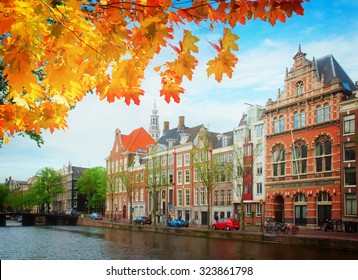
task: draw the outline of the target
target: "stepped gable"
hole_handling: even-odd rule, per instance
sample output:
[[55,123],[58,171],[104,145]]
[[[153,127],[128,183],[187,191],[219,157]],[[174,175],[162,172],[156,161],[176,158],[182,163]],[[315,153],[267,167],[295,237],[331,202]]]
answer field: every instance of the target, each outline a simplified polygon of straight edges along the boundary
[[345,88],[346,89],[352,91],[357,90],[357,88],[353,82],[333,56],[333,55],[330,54],[316,60],[317,77],[318,76],[321,80],[323,74],[324,83],[327,84],[331,84],[335,78],[338,78],[342,83]]
[[135,153],[141,150],[147,150],[148,152],[148,145],[154,145],[155,141],[148,133],[143,127],[134,130],[128,135],[121,135],[123,147],[125,147],[127,151],[129,151]]

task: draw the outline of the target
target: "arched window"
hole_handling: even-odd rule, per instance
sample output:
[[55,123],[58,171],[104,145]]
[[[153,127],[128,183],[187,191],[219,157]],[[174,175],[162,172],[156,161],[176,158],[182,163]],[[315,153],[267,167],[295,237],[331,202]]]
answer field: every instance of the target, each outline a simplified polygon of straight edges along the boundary
[[316,141],[315,148],[315,156],[316,172],[331,171],[332,169],[332,143],[328,137],[326,136],[322,136]]
[[302,81],[298,81],[296,84],[296,96],[300,96],[303,95],[304,91],[304,85]]
[[273,176],[284,176],[285,174],[285,150],[283,146],[284,145],[278,145],[273,149],[272,160],[272,166]]
[[326,192],[322,192],[318,195],[317,200],[319,202],[326,202],[331,201],[331,199],[330,195]]
[[295,197],[294,202],[297,203],[301,203],[299,202],[303,203],[306,202],[306,198],[305,197],[302,193],[298,193]]
[[293,174],[302,174],[307,173],[307,145],[301,140],[300,140],[295,143],[295,145],[293,155],[293,165],[292,163]]

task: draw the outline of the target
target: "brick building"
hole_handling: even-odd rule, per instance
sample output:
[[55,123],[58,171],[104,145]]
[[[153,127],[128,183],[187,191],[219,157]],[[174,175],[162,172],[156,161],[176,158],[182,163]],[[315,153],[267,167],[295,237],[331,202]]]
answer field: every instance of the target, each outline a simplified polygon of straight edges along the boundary
[[278,92],[277,101],[268,100],[265,111],[266,131],[266,198],[265,217],[280,222],[291,222],[309,227],[315,227],[321,225],[327,217],[336,220],[340,220],[342,216],[341,201],[341,171],[340,120],[339,105],[355,88],[354,84],[331,54],[318,59],[308,60],[299,46],[298,53],[293,57],[294,63],[290,71],[286,70],[284,90]]
[[117,219],[128,219],[130,214],[132,208],[134,216],[144,215],[148,212],[146,208],[146,202],[147,200],[145,186],[146,186],[145,167],[143,161],[149,150],[149,146],[155,144],[155,141],[144,128],[139,128],[134,130],[128,135],[122,134],[120,130],[116,128],[114,143],[111,151],[109,155],[106,159],[107,186],[106,207],[105,216]]
[[358,214],[357,210],[358,194],[357,188],[358,176],[358,134],[357,130],[358,126],[358,91],[354,94],[350,95],[340,104],[341,122],[340,128],[341,144],[341,182],[342,204],[342,220],[345,225],[345,230],[348,232],[357,232],[358,222]]

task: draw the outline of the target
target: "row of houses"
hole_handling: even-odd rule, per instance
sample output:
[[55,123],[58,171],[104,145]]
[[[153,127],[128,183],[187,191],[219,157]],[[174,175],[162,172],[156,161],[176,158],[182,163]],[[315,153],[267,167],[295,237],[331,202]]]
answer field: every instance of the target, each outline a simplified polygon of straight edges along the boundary
[[178,123],[170,129],[170,122],[164,122],[160,132],[158,111],[155,106],[150,117],[150,129],[138,128],[127,135],[116,128],[113,147],[106,159],[106,169],[109,185],[106,202],[106,216],[123,219],[128,219],[142,215],[150,215],[162,223],[169,217],[182,219],[201,224],[210,223],[214,217],[238,217],[243,211],[246,223],[260,224],[267,219],[298,224],[311,228],[318,227],[328,218],[345,223],[347,231],[356,229],[358,221],[357,206],[357,161],[358,135],[356,131],[358,119],[358,108],[357,87],[331,54],[318,59],[308,60],[300,46],[293,58],[293,66],[285,71],[284,90],[279,90],[276,100],[269,99],[265,106],[250,105],[233,130],[221,133],[210,132],[203,124],[187,128],[184,116],[179,116]]

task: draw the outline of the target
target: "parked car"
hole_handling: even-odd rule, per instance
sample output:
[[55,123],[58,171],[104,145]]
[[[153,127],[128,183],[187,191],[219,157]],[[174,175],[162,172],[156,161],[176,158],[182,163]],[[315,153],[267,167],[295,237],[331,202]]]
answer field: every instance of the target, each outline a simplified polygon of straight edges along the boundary
[[149,226],[152,222],[150,218],[149,220],[149,217],[143,216],[139,216],[132,222],[136,225],[140,225],[149,224]]
[[91,219],[98,220],[103,220],[103,218],[101,214],[99,213],[93,212],[95,213],[91,213],[89,218]]
[[168,225],[170,227],[187,227],[189,226],[189,222],[184,220],[179,219],[175,219],[175,220],[169,222]]
[[222,218],[212,224],[212,228],[213,230],[220,229],[224,229],[230,231],[228,230],[234,229],[239,230],[240,228],[240,223],[238,219],[230,218]]

